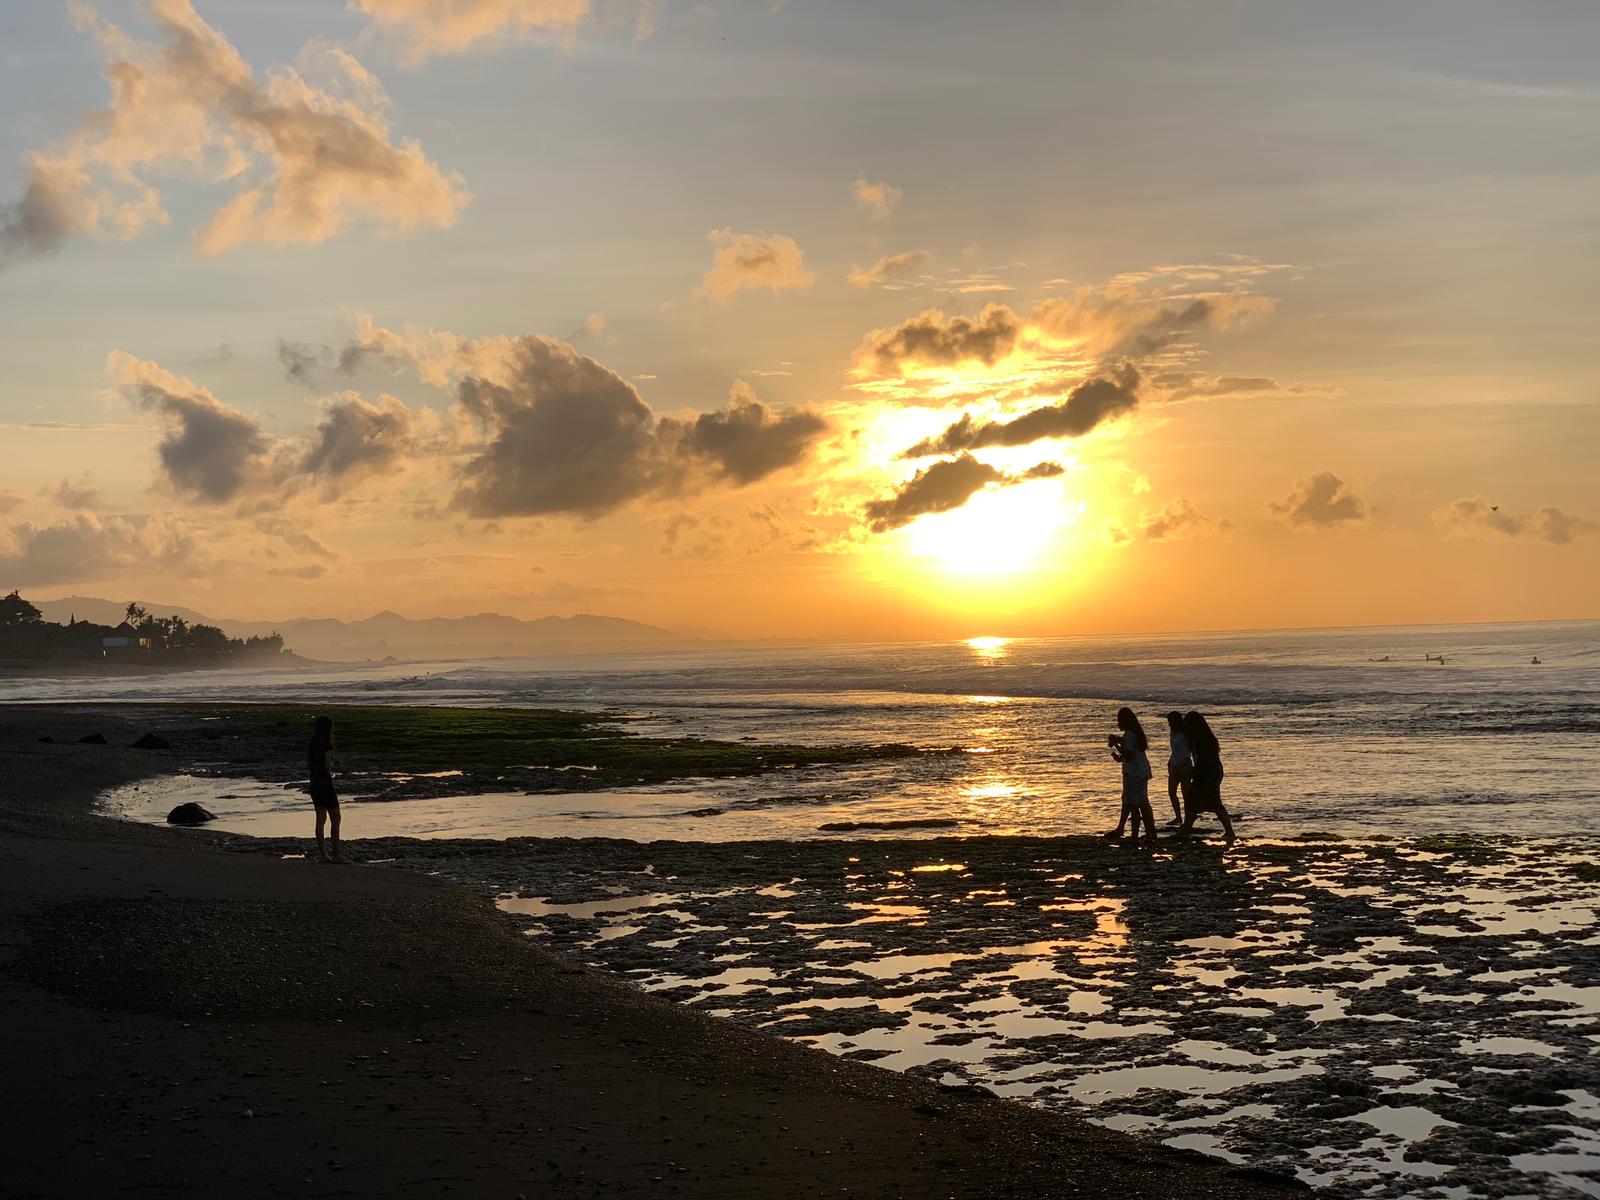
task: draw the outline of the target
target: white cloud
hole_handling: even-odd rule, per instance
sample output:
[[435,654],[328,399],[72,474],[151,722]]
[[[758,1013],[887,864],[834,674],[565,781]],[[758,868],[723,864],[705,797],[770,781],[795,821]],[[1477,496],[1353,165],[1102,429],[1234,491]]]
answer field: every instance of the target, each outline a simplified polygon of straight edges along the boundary
[[101,45],[112,95],[107,109],[89,114],[67,138],[29,156],[29,179],[21,199],[0,217],[0,262],[52,251],[71,235],[125,240],[170,220],[156,179],[173,175],[235,185],[234,195],[193,238],[198,253],[211,256],[243,244],[309,244],[322,242],[360,221],[393,235],[452,225],[470,198],[458,176],[441,171],[414,140],[393,140],[387,118],[388,101],[376,79],[347,51],[328,46],[308,46],[300,66],[322,71],[325,82],[314,85],[294,67],[280,68],[261,81],[225,37],[199,17],[188,0],[152,0],[151,15],[162,42],[136,41],[79,0],[71,0],[74,21]]

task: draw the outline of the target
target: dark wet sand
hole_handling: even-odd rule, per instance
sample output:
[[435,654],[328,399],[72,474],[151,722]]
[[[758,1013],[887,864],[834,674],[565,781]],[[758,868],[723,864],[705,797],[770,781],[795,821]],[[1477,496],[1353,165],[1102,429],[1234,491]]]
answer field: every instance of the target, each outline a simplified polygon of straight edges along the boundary
[[[661,1002],[527,942],[483,899],[432,878],[374,868],[337,868],[228,852],[204,833],[132,826],[87,815],[96,790],[181,765],[175,756],[119,749],[141,731],[135,719],[95,712],[0,709],[0,1053],[7,1066],[0,1121],[7,1134],[0,1189],[5,1196],[533,1196],[1258,1197],[1304,1194],[1304,1189],[1073,1120],[836,1059]],[[114,746],[39,745],[44,731],[64,742],[95,729]]]

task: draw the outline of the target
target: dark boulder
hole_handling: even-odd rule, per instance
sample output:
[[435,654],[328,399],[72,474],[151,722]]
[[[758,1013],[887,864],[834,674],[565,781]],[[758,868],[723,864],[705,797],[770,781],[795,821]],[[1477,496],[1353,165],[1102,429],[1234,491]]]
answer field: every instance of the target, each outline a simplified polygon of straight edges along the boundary
[[176,825],[198,825],[215,819],[215,815],[196,802],[187,802],[172,808],[167,817],[167,822]]
[[133,748],[153,750],[164,750],[171,749],[171,744],[164,738],[159,735],[147,732],[139,737],[136,741],[131,744]]
[[108,743],[104,735],[97,732],[92,734],[85,735],[77,740],[79,744],[107,745]]
[[37,739],[39,743],[50,744],[55,744],[55,739],[48,734]]

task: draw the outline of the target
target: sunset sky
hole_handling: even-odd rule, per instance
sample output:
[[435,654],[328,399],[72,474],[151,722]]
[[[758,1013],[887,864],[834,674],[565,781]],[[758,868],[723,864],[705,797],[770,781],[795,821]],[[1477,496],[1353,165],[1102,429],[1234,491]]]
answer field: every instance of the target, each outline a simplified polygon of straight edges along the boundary
[[0,395],[0,589],[182,604],[222,617],[604,613],[735,636],[946,637],[1600,616],[1600,333],[1593,296],[1600,255],[1600,7],[1583,2],[1146,0],[1040,3],[614,0],[43,0],[0,7],[0,302],[8,380]]

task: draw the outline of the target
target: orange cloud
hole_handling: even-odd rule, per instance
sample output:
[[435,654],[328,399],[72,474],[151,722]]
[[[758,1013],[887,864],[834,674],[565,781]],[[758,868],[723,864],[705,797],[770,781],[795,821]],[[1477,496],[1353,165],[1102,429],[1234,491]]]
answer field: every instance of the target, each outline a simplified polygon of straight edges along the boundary
[[760,233],[740,233],[724,228],[711,231],[708,237],[714,246],[713,263],[695,294],[719,302],[724,302],[743,290],[766,289],[774,293],[791,290],[802,291],[809,289],[815,282],[815,275],[805,268],[803,253],[793,237]]
[[868,268],[852,267],[847,278],[850,285],[858,289],[877,287],[892,288],[905,286],[904,281],[932,259],[932,254],[925,250],[914,250],[880,258]]
[[905,196],[902,190],[884,181],[870,182],[863,175],[857,178],[852,186],[852,193],[857,204],[870,212],[878,219],[887,219]]
[[408,62],[417,63],[431,56],[459,54],[487,45],[497,45],[508,38],[533,33],[573,33],[590,17],[589,0],[349,0],[349,7],[374,18],[378,28],[397,39]]

